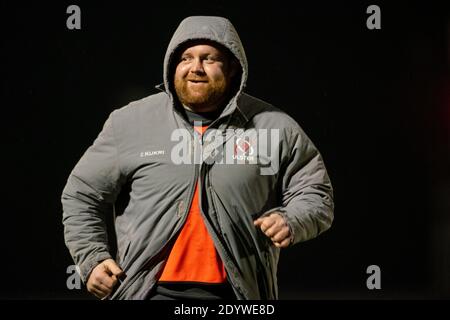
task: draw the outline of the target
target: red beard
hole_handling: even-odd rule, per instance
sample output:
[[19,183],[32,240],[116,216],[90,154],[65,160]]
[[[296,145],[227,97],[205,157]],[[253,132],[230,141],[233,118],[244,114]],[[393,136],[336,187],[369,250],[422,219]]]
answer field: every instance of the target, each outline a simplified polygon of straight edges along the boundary
[[[228,85],[226,79],[212,81],[206,77],[188,77],[186,78],[175,78],[175,90],[180,101],[184,105],[189,107],[194,111],[198,111],[202,112],[211,111],[217,109],[224,100],[226,96]],[[188,80],[204,81],[205,82],[193,83]]]

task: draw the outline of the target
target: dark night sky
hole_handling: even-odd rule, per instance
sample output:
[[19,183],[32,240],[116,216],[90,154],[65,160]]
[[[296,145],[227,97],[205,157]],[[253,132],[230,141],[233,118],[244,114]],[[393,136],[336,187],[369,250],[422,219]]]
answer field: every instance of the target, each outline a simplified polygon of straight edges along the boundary
[[[249,60],[248,92],[279,107],[295,118],[318,147],[324,157],[335,191],[335,221],[331,229],[316,239],[285,250],[281,256],[279,275],[281,298],[450,298],[450,182],[449,178],[450,96],[449,65],[450,27],[448,7],[421,2],[397,2],[390,4],[378,2],[340,3],[317,1],[313,4],[299,3],[292,7],[277,1],[252,7],[228,1],[210,1],[199,9],[196,1],[186,1],[183,6],[159,1],[157,6],[144,2],[113,4],[106,2],[24,3],[1,1],[2,102],[3,172],[2,231],[0,237],[2,284],[0,288],[0,298],[89,298],[83,290],[69,291],[66,287],[66,269],[72,262],[63,241],[60,196],[70,171],[84,151],[95,139],[108,115],[114,109],[156,92],[154,86],[162,81],[162,62],[170,37],[180,21],[188,15],[221,15],[229,18],[240,34]],[[82,29],[70,31],[66,27],[66,9],[69,4],[79,4],[82,14]],[[381,267],[382,290],[371,291],[366,288],[366,267],[373,264]],[[381,30],[368,30],[366,9],[369,4],[378,4],[381,9]]]

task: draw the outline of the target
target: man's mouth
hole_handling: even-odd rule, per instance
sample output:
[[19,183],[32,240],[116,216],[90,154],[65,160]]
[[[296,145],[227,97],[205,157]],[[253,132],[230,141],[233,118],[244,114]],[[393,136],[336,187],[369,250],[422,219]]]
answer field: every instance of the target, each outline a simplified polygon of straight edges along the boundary
[[192,79],[188,79],[188,82],[197,83],[206,83],[209,81],[205,80]]

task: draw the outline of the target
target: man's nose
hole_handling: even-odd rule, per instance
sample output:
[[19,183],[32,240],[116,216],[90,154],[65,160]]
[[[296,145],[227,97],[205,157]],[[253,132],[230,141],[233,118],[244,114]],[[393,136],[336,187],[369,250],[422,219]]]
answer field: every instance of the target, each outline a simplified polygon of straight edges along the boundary
[[191,72],[196,73],[204,73],[203,65],[201,59],[194,59],[193,64],[191,68]]

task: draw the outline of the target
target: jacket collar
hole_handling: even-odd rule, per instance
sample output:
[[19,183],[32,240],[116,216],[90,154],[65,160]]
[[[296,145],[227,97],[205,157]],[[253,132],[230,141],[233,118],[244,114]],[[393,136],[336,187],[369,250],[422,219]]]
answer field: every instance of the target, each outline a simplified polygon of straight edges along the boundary
[[[246,94],[239,93],[232,97],[228,104],[224,109],[222,113],[218,118],[224,118],[228,116],[232,116],[234,121],[230,121],[230,125],[240,127],[245,125],[252,117],[252,116],[258,112],[258,108],[253,107],[247,103],[248,98]],[[175,108],[174,98],[172,95],[166,88],[164,83],[161,83],[155,86],[155,88],[162,92],[166,93],[171,101],[171,105],[174,110]]]

